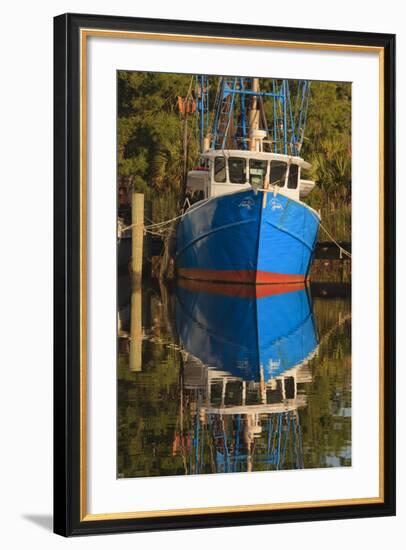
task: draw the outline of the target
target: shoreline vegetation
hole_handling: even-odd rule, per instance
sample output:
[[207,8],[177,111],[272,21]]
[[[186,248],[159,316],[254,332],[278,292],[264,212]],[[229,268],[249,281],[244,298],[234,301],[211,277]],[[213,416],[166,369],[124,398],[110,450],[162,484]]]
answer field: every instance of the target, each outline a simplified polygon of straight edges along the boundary
[[[151,222],[156,223],[173,218],[180,209],[185,166],[184,149],[185,125],[187,140],[187,154],[186,169],[189,170],[195,166],[199,156],[198,145],[198,129],[194,113],[182,118],[179,111],[179,98],[186,97],[192,84],[192,75],[118,71],[118,184],[145,194],[145,200],[151,203]],[[321,213],[323,226],[339,241],[351,242],[351,84],[340,82],[312,82],[306,130],[301,156],[313,166],[303,177],[316,181],[316,187],[306,200],[309,205]],[[318,240],[329,240],[321,229]],[[294,90],[296,81],[290,81],[290,85]],[[265,80],[262,88],[267,89]]]

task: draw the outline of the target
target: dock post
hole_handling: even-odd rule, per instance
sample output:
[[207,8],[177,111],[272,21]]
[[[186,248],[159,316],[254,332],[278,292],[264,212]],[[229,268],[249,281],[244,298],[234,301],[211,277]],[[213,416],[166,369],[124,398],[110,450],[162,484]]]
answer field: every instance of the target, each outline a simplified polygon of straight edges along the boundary
[[144,194],[134,192],[132,196],[132,279],[133,289],[131,301],[131,316],[130,349],[129,367],[132,372],[140,371],[142,366],[142,295],[141,286],[142,278],[143,256],[144,224]]
[[129,370],[132,372],[140,372],[142,369],[142,299],[141,284],[135,284],[132,294],[131,301],[131,317],[130,340]]
[[143,254],[144,221],[144,194],[134,192],[132,195],[132,269],[134,282],[135,286],[141,283],[142,274]]

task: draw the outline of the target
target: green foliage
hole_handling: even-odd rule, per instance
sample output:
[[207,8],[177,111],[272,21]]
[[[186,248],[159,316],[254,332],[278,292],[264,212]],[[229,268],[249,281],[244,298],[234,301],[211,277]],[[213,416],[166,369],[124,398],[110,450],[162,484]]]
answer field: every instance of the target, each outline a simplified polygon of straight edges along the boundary
[[[351,87],[351,83],[317,82],[312,82],[307,125],[302,153],[303,157],[312,164],[309,177],[316,182],[317,187],[309,196],[306,202],[321,212],[323,224],[337,239],[351,241]],[[320,235],[322,239],[326,236]]]
[[[156,196],[170,195],[174,192],[179,196],[182,184],[183,162],[183,126],[178,107],[178,96],[186,97],[192,77],[187,75],[118,71],[118,176],[131,176],[136,191],[143,192],[154,201]],[[189,158],[196,158],[197,146],[194,131],[195,121],[193,116],[189,116],[187,123]],[[171,203],[171,210],[175,207]]]

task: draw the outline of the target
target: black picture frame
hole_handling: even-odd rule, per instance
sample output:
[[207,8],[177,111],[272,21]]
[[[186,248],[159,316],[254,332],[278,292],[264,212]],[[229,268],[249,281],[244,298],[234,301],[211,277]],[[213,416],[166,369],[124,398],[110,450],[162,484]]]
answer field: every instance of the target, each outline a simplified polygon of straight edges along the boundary
[[[64,14],[54,18],[54,532],[64,536],[170,529],[195,528],[385,516],[395,515],[395,35],[384,34],[211,23],[74,14]],[[384,236],[383,255],[384,285],[383,293],[384,401],[383,421],[384,425],[384,438],[383,501],[378,503],[252,511],[190,514],[165,517],[87,520],[81,516],[80,499],[81,446],[80,309],[80,106],[80,32],[81,28],[208,36],[288,41],[299,43],[350,45],[382,48],[384,63],[384,129],[383,173],[384,183]]]

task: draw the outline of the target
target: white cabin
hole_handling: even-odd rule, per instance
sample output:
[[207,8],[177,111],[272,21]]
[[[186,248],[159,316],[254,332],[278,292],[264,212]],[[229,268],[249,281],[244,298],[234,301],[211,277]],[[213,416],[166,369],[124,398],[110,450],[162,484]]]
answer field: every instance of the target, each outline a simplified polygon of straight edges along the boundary
[[295,200],[299,200],[308,194],[314,186],[314,182],[307,180],[301,180],[301,169],[310,169],[310,165],[301,158],[287,155],[259,151],[237,150],[210,150],[202,154],[199,167],[189,172],[187,178],[187,195],[191,204],[203,199],[227,194],[250,188],[257,190],[267,189],[276,191]]

